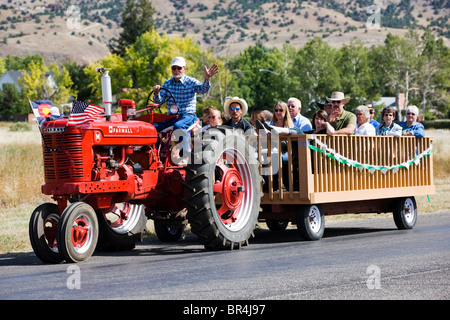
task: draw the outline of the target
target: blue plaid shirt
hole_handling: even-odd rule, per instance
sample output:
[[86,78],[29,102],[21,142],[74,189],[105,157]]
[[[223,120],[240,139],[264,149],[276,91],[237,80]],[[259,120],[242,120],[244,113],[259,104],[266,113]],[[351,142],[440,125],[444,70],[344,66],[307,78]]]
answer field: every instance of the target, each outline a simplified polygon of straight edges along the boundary
[[185,75],[177,82],[173,77],[165,81],[162,88],[168,89],[172,93],[175,98],[176,102],[174,102],[169,93],[165,90],[161,90],[159,94],[154,97],[154,101],[159,104],[163,102],[168,98],[167,105],[169,106],[176,104],[179,108],[180,114],[192,113],[196,114],[196,94],[203,94],[208,92],[210,88],[210,82],[205,80],[203,83],[196,79]]

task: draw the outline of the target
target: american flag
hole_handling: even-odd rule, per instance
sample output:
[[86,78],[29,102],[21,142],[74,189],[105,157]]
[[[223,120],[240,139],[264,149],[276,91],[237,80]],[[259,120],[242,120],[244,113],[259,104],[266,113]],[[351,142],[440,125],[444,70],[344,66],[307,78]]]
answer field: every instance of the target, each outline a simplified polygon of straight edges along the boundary
[[73,125],[77,125],[85,123],[94,120],[95,116],[102,112],[103,112],[103,108],[81,101],[75,100],[73,103],[72,110],[70,115],[68,124]]

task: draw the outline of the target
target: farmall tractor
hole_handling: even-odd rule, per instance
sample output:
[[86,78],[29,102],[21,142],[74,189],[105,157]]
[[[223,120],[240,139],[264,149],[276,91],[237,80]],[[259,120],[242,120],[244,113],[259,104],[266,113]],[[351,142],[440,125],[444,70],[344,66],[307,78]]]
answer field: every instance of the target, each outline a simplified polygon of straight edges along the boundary
[[[176,165],[171,157],[173,146],[170,130],[159,134],[153,124],[179,115],[157,113],[160,106],[152,101],[150,92],[145,110],[136,111],[134,101],[122,99],[118,103],[121,113],[111,113],[111,89],[108,71],[99,69],[102,74],[102,87],[105,112],[91,121],[78,125],[68,125],[69,119],[65,118],[46,122],[41,126],[45,183],[42,187],[43,194],[51,195],[55,203],[44,203],[37,207],[32,214],[29,225],[30,240],[36,256],[45,263],[74,262],[86,261],[96,250],[130,250],[140,240],[148,219],[153,219],[157,235],[163,241],[177,241],[185,225],[189,223],[192,231],[206,248],[214,250],[238,248],[246,244],[253,233],[260,209],[261,187],[261,178],[255,152],[242,134],[226,127],[219,127],[211,129],[201,136],[191,139],[192,149],[186,153],[189,158],[187,166]],[[176,106],[169,105],[168,110],[177,110]]]

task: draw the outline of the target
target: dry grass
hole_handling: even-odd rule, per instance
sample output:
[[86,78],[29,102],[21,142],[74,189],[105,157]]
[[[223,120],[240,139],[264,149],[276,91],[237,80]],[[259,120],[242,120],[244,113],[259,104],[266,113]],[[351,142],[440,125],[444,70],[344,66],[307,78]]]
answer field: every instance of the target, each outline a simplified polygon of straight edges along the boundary
[[[7,129],[10,124],[0,123],[0,253],[24,251],[30,251],[31,247],[28,238],[28,222],[32,212],[39,204],[46,202],[53,202],[50,197],[41,194],[41,186],[44,180],[41,145],[41,139],[36,125],[33,126],[33,130],[29,132],[11,132]],[[416,198],[420,213],[428,213],[443,210],[448,210],[450,206],[448,198],[450,191],[450,144],[448,130],[427,131],[427,135],[434,136],[434,171],[436,190],[436,194],[430,196],[431,204],[425,195]],[[357,217],[364,217],[364,214]]]

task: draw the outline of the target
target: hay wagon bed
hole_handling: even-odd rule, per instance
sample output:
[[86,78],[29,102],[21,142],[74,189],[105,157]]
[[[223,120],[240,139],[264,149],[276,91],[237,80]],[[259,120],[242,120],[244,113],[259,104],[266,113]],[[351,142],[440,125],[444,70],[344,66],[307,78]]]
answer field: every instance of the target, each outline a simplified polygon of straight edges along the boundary
[[[289,135],[279,137],[278,145],[286,141],[284,152],[290,155],[287,160],[282,161],[282,154],[272,147],[269,138],[266,145],[260,143],[258,150],[260,157],[270,159],[259,169],[264,179],[263,194],[261,201],[262,211],[259,215],[259,221],[267,221],[270,229],[284,228],[289,221],[297,225],[303,238],[310,240],[320,239],[324,229],[324,216],[329,215],[349,213],[378,213],[393,212],[395,223],[399,229],[410,229],[415,225],[417,217],[417,208],[414,196],[435,194],[435,187],[433,181],[432,138],[368,136]],[[279,164],[278,170],[273,169]]]

